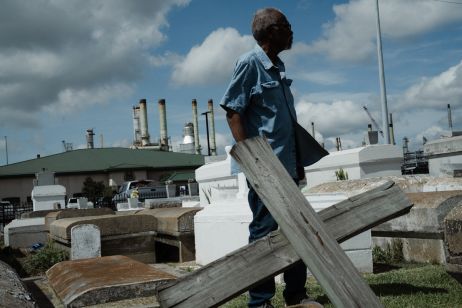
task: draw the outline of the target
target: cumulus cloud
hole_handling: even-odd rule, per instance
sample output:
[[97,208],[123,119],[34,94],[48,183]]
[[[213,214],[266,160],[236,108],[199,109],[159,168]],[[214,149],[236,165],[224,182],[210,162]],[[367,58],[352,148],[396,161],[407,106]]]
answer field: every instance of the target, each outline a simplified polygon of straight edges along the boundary
[[[322,37],[309,46],[305,47],[305,51],[324,53],[334,60],[361,61],[368,58],[376,52],[376,17],[375,4],[369,0],[353,0],[348,3],[332,6],[335,16],[334,20],[325,24]],[[380,2],[380,11],[382,36],[393,39],[409,38],[420,35],[438,28],[462,20],[462,10],[449,5],[444,5],[435,1],[427,0],[414,1],[408,0],[389,0]]]
[[208,35],[202,43],[193,47],[182,61],[176,64],[171,77],[173,82],[178,85],[196,85],[215,84],[229,79],[234,65],[239,55],[251,49],[255,43],[252,37],[248,35],[241,36],[238,31],[233,28],[219,28]]
[[434,139],[438,139],[442,137],[443,136],[447,136],[449,135],[449,131],[440,127],[440,126],[433,125],[422,132],[418,134],[417,134],[416,138],[421,140],[424,136],[425,137],[429,140]]
[[149,57],[149,63],[155,67],[169,66],[173,66],[175,64],[184,60],[184,59],[185,58],[178,54],[171,52],[166,52],[162,55],[153,55]]
[[447,103],[457,106],[462,106],[462,60],[461,62],[438,75],[430,78],[424,78],[418,83],[410,87],[403,95],[399,102],[399,108],[405,110],[417,107],[424,108],[435,108],[440,109]]
[[346,81],[345,77],[338,73],[330,71],[314,71],[312,72],[306,72],[295,74],[294,78],[297,80],[303,80],[322,85],[336,85],[344,83]]
[[189,0],[149,1],[128,1],[118,0],[112,1],[90,0],[83,5],[78,0],[62,1],[39,0],[30,2],[7,0],[2,2],[0,13],[0,98],[0,109],[9,111],[0,113],[0,123],[16,123],[24,127],[36,125],[40,122],[33,116],[43,110],[61,110],[67,112],[81,107],[77,100],[85,105],[98,104],[117,98],[119,94],[129,92],[133,83],[139,78],[142,67],[150,61],[148,53],[150,49],[159,45],[166,38],[160,30],[168,26],[166,16],[172,8],[188,4]]
[[308,101],[306,98],[302,98],[297,104],[296,107],[298,122],[306,128],[311,128],[311,122],[314,122],[316,130],[320,131],[325,137],[334,137],[346,134],[357,132],[364,129],[370,121],[360,105],[349,100],[335,100],[328,103]]

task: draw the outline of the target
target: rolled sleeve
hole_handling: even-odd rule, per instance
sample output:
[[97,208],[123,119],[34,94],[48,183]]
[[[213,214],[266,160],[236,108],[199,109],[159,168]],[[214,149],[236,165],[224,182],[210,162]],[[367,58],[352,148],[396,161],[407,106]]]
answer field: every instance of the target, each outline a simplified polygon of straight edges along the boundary
[[236,112],[240,114],[243,114],[249,104],[251,92],[254,85],[251,78],[252,72],[251,66],[248,62],[244,61],[240,61],[236,64],[232,79],[225,93],[220,105],[223,108],[227,111],[231,110]]

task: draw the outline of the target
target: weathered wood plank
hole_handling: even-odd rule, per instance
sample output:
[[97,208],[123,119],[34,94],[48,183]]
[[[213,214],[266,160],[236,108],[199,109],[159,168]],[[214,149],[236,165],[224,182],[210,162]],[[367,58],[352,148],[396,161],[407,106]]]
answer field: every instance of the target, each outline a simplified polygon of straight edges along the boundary
[[[300,259],[285,237],[279,231],[242,248],[178,280],[160,288],[158,292],[158,298],[162,307],[214,307],[223,303],[249,289],[259,281],[282,272]],[[377,187],[362,194],[354,196],[319,212],[320,216],[333,236],[340,242],[344,241],[385,221],[409,212],[411,205],[402,191],[397,186],[393,186],[393,182],[389,181]],[[348,222],[345,226],[342,222]]]
[[261,137],[254,137],[235,144],[230,153],[240,165],[247,178],[278,224],[281,230],[300,257],[308,267],[327,294],[332,303],[337,307],[381,307],[380,302],[336,241],[332,238],[324,224],[317,215],[272,150],[267,141]]

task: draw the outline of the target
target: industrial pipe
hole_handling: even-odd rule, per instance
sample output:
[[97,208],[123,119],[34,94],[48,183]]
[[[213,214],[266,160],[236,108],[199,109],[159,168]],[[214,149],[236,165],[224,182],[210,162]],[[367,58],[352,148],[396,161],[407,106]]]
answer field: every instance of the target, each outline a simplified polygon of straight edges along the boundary
[[201,148],[199,140],[199,136],[198,119],[197,107],[197,103],[196,99],[193,99],[192,101],[193,121],[194,141],[195,150],[195,154],[201,154]]
[[160,127],[160,145],[161,149],[168,151],[169,147],[168,146],[168,138],[167,127],[166,108],[166,104],[165,99],[160,99],[158,102],[159,113]]
[[210,114],[210,130],[211,138],[210,142],[211,154],[212,156],[216,156],[217,155],[216,146],[215,132],[214,117],[213,105],[213,101],[211,98],[208,102],[208,110]]
[[148,131],[147,109],[146,103],[146,99],[141,99],[139,103],[139,117],[141,132],[141,140],[142,146],[146,146],[150,144],[150,137]]

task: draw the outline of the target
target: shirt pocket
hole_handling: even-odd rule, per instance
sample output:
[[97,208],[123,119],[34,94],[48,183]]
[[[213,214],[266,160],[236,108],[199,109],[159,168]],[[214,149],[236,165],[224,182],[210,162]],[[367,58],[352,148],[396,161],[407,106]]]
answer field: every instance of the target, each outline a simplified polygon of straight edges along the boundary
[[281,85],[279,81],[273,80],[261,82],[254,88],[253,98],[253,102],[258,109],[260,114],[270,118],[273,117],[276,112],[281,100]]

